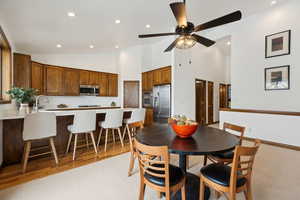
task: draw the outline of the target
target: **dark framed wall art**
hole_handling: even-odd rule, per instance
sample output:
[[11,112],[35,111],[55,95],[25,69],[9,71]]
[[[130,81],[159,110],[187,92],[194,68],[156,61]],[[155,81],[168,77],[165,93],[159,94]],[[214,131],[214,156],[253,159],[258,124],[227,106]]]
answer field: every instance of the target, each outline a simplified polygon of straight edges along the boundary
[[265,90],[289,90],[290,88],[290,66],[288,65],[284,66],[282,66],[267,68],[265,68]]
[[265,39],[265,58],[277,57],[278,56],[288,55],[290,54],[291,44],[291,30],[289,30],[281,32],[266,36]]

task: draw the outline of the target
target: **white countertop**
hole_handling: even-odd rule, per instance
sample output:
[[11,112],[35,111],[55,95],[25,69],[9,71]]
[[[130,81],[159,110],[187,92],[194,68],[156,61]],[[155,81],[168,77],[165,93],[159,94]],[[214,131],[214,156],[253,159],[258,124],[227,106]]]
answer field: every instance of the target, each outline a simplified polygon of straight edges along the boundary
[[[25,115],[24,114],[20,114],[18,111],[14,110],[1,110],[0,113],[0,120],[20,119],[21,119],[25,117]],[[56,114],[56,116],[64,116],[75,115],[76,112],[80,112],[81,110],[63,110],[65,109],[52,111],[46,110],[42,110],[42,109],[38,111],[41,112],[52,112]],[[97,113],[106,113],[106,112],[111,109],[104,109],[98,108],[100,109],[94,109],[91,111],[95,111]],[[131,111],[137,108],[119,108],[125,111]],[[85,109],[81,109],[83,110]]]

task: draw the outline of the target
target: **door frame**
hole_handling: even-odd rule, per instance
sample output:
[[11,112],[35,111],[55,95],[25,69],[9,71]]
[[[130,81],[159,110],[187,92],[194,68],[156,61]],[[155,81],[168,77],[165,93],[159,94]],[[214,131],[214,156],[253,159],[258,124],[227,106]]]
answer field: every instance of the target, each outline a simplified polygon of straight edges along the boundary
[[138,83],[138,107],[136,108],[140,108],[140,86],[141,88],[140,84],[140,80],[123,80],[123,106],[125,109],[125,83]]
[[201,125],[207,125],[207,81],[205,80],[196,78],[195,81],[194,88],[195,86],[195,119],[197,122],[197,94],[196,96],[197,92],[197,88],[196,87],[197,81],[203,81],[205,84],[205,104],[204,102],[205,106],[205,120],[204,124]]
[[[216,123],[214,121],[214,107],[215,109],[214,100],[215,99],[214,95],[215,97],[214,93],[214,89],[215,83],[212,81],[207,81],[207,98],[206,96],[207,100],[207,123],[208,125]],[[210,124],[209,119],[209,86],[210,82],[212,85],[212,121]]]

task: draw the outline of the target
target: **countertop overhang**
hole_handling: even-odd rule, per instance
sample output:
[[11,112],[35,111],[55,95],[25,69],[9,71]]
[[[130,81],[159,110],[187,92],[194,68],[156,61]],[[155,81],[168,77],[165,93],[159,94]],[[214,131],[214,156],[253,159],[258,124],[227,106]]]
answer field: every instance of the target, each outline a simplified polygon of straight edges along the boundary
[[[75,108],[64,108],[46,109],[42,109],[38,111],[41,112],[52,112],[56,114],[56,116],[70,116],[75,115],[76,112],[79,112],[85,110],[92,110],[96,112],[97,113],[105,113],[108,111],[106,110],[115,109],[121,109],[125,111],[131,111],[138,108],[130,108],[112,107],[96,107],[80,108],[76,107],[78,108],[73,107]],[[5,110],[0,112],[0,120],[22,119],[25,118],[26,115],[22,114],[21,114],[16,110]]]

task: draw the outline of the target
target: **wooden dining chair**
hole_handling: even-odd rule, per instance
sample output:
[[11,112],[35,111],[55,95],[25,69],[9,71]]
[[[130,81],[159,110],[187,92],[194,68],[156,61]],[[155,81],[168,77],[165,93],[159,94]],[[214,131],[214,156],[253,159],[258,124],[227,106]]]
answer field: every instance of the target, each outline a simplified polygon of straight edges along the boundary
[[[232,151],[227,151],[229,152],[217,153],[212,154],[205,156],[204,157],[204,165],[206,165],[208,159],[214,163],[219,163],[228,164],[232,163],[234,155],[234,152]],[[223,125],[223,130],[230,130],[239,133],[239,145],[242,145],[242,141],[244,136],[244,133],[246,128],[244,127],[228,123],[225,122]]]
[[[251,180],[252,174],[253,165],[255,156],[259,147],[261,143],[258,139],[257,141],[256,139],[254,147],[250,147],[236,146],[234,153],[234,157],[232,167],[221,163],[214,163],[203,167],[200,171],[200,200],[204,200],[204,193],[205,185],[213,189],[219,193],[223,193],[227,199],[232,200],[236,200],[236,193],[244,192],[246,200],[252,200]],[[227,198],[226,194],[230,194]]]
[[186,200],[185,187],[185,173],[178,167],[169,164],[169,155],[167,146],[148,146],[140,143],[134,138],[134,147],[136,150],[137,157],[139,162],[140,172],[140,187],[139,200],[144,200],[144,195],[145,187],[146,185],[158,192],[163,192],[166,196],[166,200],[171,200],[171,195],[176,193],[177,191],[181,190],[181,194],[182,200]]

